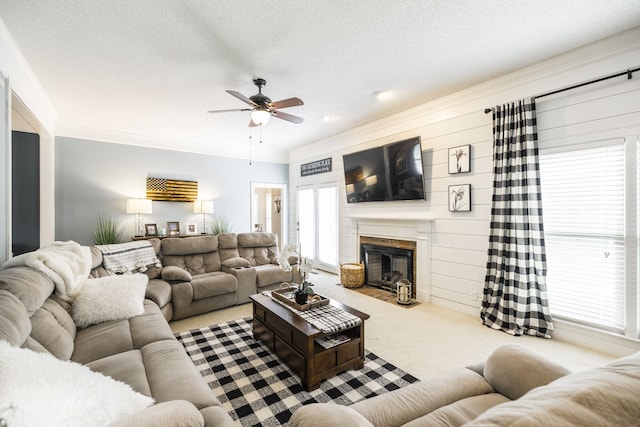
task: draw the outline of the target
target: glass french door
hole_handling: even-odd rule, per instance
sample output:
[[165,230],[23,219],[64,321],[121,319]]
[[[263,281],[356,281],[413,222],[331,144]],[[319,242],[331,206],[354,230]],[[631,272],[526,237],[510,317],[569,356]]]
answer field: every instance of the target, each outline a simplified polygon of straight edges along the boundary
[[298,209],[298,234],[299,242],[303,255],[315,261],[315,265],[319,268],[334,273],[338,271],[338,214],[337,187],[335,183],[298,187],[297,193]]

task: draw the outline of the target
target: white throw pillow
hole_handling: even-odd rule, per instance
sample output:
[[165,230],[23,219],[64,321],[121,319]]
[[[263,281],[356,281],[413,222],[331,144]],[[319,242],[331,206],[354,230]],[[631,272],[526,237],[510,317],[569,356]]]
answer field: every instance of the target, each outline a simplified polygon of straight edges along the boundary
[[47,353],[39,353],[26,349],[11,346],[7,341],[0,341],[0,419],[9,427],[38,426],[104,426],[154,404],[153,399],[136,392],[130,386],[99,373],[91,371],[88,367],[72,362],[62,361]]
[[143,274],[126,274],[87,279],[83,284],[77,297],[73,302],[71,309],[71,315],[78,327],[84,327],[113,320],[126,319],[144,313],[144,299],[149,277]]

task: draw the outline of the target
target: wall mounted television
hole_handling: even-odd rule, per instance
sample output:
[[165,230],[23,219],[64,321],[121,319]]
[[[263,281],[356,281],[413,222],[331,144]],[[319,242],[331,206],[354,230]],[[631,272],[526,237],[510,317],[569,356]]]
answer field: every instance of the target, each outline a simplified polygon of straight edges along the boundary
[[405,200],[425,200],[421,143],[420,137],[412,138],[361,151],[343,155],[347,201],[351,203]]

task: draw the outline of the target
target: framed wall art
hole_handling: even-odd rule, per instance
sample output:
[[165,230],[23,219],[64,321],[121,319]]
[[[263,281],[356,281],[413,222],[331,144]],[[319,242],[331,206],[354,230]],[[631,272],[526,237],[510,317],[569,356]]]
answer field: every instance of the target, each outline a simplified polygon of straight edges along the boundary
[[470,172],[470,154],[471,148],[470,144],[460,146],[451,148],[448,149],[448,173],[451,174],[465,173]]
[[187,223],[186,226],[186,234],[189,235],[193,235],[197,234],[197,224],[195,223]]
[[461,185],[452,185],[448,187],[449,209],[450,212],[471,212],[471,184],[463,184]]
[[167,235],[172,236],[180,235],[180,231],[179,222],[167,222]]
[[145,236],[158,236],[158,232],[157,225],[155,224],[145,224]]

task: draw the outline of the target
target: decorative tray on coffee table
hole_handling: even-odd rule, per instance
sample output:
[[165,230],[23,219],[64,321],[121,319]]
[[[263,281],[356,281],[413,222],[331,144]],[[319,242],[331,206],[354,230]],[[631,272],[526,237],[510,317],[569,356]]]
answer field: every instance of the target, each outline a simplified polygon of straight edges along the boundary
[[328,298],[318,294],[308,296],[308,303],[301,305],[295,302],[294,293],[297,288],[294,285],[289,287],[284,287],[277,289],[271,291],[271,297],[299,311],[305,311],[323,306],[329,304],[330,300]]

